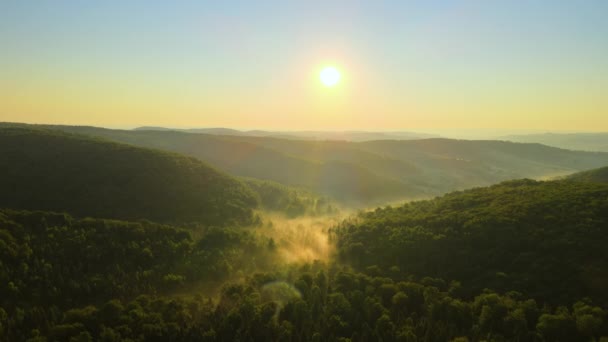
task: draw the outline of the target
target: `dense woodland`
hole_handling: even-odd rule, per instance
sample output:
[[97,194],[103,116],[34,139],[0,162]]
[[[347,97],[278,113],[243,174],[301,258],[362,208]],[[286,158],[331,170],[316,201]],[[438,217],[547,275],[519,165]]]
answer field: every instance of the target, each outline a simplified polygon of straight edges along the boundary
[[81,216],[123,219],[147,219],[164,222],[189,222],[193,221],[211,224],[222,224],[228,222],[246,223],[251,222],[256,202],[254,193],[240,182],[210,167],[198,160],[171,153],[135,147],[83,136],[48,130],[33,130],[17,128],[0,128],[0,168],[2,172],[0,179],[0,206],[19,209],[65,211]]
[[573,174],[568,176],[567,179],[575,181],[589,182],[602,183],[608,183],[608,167],[601,168],[580,172]]
[[[602,183],[603,168],[556,181],[512,180],[488,187],[452,192],[437,198],[363,211],[341,220],[333,199],[317,195],[310,189],[289,187],[275,182],[229,176],[194,158],[74,134],[43,129],[6,127],[0,130],[0,225],[0,341],[603,341],[608,341],[608,253],[608,184]],[[327,242],[328,255],[294,261],[285,260],[285,251],[308,255],[306,244]],[[296,221],[292,229],[310,233],[295,236],[300,245],[289,240],[279,230]],[[303,226],[312,215],[327,222],[314,229]]]
[[276,182],[248,178],[243,180],[246,185],[256,194],[261,208],[268,211],[282,213],[290,217],[296,217],[306,215],[312,216],[325,215],[330,215],[338,212],[338,209],[331,199],[326,197],[317,195],[305,189],[286,186]]
[[462,294],[470,296],[488,287],[503,292],[515,290],[548,304],[568,304],[582,297],[588,297],[603,305],[608,305],[605,287],[608,276],[608,256],[605,252],[608,234],[608,185],[577,183],[565,181],[541,182],[519,179],[490,187],[452,193],[430,201],[415,202],[396,208],[377,209],[345,222],[335,230],[340,257],[361,270],[377,267],[389,269],[403,276],[428,276],[457,281],[463,284]]
[[[145,222],[134,223],[94,219],[76,219],[64,214],[4,211],[0,215],[2,299],[0,313],[0,335],[4,340],[57,341],[154,341],[173,340],[180,341],[273,340],[296,341],[322,340],[365,341],[415,341],[480,340],[559,341],[590,340],[608,334],[608,322],[601,295],[563,298],[559,293],[536,294],[509,290],[502,287],[474,291],[482,280],[457,280],[409,274],[394,266],[386,268],[376,265],[364,267],[338,262],[323,263],[319,262],[287,266],[276,262],[274,244],[244,229],[211,229],[200,232],[196,238],[187,230]],[[553,270],[546,259],[543,272],[534,276],[538,280]],[[553,283],[567,287],[583,284],[582,280],[570,279],[568,283]],[[343,245],[337,252],[346,256],[352,249]],[[412,258],[403,260],[404,267],[418,263]],[[364,229],[362,224],[350,229]],[[335,238],[343,239],[339,231]]]

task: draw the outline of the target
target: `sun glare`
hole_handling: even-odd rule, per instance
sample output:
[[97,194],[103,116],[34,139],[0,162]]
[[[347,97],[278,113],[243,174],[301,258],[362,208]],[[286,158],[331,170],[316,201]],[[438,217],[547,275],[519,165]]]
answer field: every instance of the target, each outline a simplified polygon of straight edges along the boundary
[[341,76],[340,72],[334,67],[332,66],[328,66],[324,68],[320,72],[319,76],[321,83],[327,87],[332,87],[338,84],[340,80]]

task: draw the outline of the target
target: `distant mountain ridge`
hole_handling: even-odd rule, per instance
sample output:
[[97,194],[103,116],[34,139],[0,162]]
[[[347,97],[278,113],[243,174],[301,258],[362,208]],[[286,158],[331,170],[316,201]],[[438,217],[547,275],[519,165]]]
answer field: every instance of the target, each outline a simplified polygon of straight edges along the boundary
[[192,133],[200,133],[218,135],[250,136],[255,137],[269,137],[300,140],[323,140],[354,141],[359,142],[363,141],[380,140],[407,140],[433,138],[440,137],[435,134],[401,131],[384,132],[362,131],[291,131],[239,130],[227,128],[200,128],[184,129],[170,128],[151,126],[143,126],[133,129],[137,131],[176,131]]
[[599,133],[548,133],[538,134],[516,135],[512,135],[500,137],[501,140],[529,143],[540,143],[550,146],[573,150],[592,151],[597,151],[608,152],[608,132],[601,132]]

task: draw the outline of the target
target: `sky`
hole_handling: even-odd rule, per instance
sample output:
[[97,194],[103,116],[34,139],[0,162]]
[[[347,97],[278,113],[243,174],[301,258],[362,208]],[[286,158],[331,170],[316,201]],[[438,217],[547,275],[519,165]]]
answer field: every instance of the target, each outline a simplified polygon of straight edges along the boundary
[[[175,127],[229,127],[243,129],[306,130],[444,130],[455,129],[608,131],[608,0],[568,1],[480,1],[355,1],[283,1],[96,1],[0,0],[0,121],[118,127],[156,126]],[[337,87],[324,87],[318,77],[321,68],[334,65],[343,75]]]

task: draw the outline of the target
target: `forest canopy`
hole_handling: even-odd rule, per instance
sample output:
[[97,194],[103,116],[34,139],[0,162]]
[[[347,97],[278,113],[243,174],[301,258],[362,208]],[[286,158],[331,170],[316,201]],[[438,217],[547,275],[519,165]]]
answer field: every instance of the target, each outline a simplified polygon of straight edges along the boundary
[[15,128],[2,128],[0,132],[0,166],[2,172],[0,179],[0,207],[19,209],[65,211],[74,215],[121,219],[146,219],[162,222],[198,222],[210,224],[247,223],[253,220],[253,210],[257,205],[255,194],[241,182],[208,166],[199,160],[171,153],[125,145],[84,136],[48,130]]
[[450,194],[428,201],[423,201],[361,213],[330,230],[330,241],[336,245],[336,259],[294,264],[277,263],[278,241],[245,228],[182,228],[143,221],[132,222],[98,219],[78,219],[65,214],[0,210],[0,294],[0,340],[59,341],[239,340],[328,341],[469,341],[486,340],[553,341],[596,340],[608,334],[605,288],[607,263],[604,247],[607,241],[608,186],[570,181],[541,182],[521,180]]
[[397,274],[435,277],[462,282],[465,293],[471,295],[487,288],[502,291],[516,290],[543,302],[558,303],[569,303],[583,296],[607,305],[608,297],[604,290],[608,280],[608,256],[605,252],[608,241],[608,185],[562,181],[540,182],[529,180],[515,180],[488,187],[452,193],[427,201],[412,202],[396,208],[388,207],[365,213],[340,225],[334,232],[340,258],[361,270],[371,267],[398,270]]

